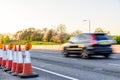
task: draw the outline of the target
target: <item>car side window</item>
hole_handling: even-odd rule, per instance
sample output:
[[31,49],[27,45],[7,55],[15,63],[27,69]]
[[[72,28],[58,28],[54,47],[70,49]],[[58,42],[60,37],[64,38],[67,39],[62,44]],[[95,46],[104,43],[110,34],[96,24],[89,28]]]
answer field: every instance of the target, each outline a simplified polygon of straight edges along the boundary
[[69,40],[67,41],[70,43],[81,43],[86,42],[87,39],[85,35],[81,34],[73,37]]
[[84,40],[84,36],[81,34],[77,36],[76,35],[77,40],[76,43],[82,43],[82,40]]
[[79,41],[79,43],[84,43],[88,42],[88,37],[89,39],[88,35],[82,34],[84,35],[81,35],[78,37]]
[[71,38],[69,38],[71,39],[67,41],[71,43],[76,43],[78,40],[76,36]]

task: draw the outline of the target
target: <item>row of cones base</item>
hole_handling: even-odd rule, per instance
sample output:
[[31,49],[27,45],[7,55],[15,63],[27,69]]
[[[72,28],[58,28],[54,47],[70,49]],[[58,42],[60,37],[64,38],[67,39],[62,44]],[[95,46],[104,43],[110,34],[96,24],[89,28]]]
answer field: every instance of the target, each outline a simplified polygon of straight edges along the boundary
[[31,74],[27,74],[19,73],[19,74],[15,72],[12,72],[11,69],[6,68],[2,68],[0,64],[0,69],[2,69],[2,71],[6,72],[12,75],[13,76],[17,76],[21,78],[32,78],[40,76],[38,74],[34,72]]
[[[0,70],[1,68],[2,70],[2,71],[6,72],[14,76],[17,76],[21,78],[31,78],[40,76],[37,74],[38,73],[32,72],[32,67],[31,63],[17,63],[11,60],[5,60],[1,60],[1,57],[0,60],[1,61],[2,61],[2,63],[0,62]],[[21,51],[21,50],[22,49],[18,50]],[[27,53],[29,53],[28,51]],[[20,49],[20,46],[19,47]]]

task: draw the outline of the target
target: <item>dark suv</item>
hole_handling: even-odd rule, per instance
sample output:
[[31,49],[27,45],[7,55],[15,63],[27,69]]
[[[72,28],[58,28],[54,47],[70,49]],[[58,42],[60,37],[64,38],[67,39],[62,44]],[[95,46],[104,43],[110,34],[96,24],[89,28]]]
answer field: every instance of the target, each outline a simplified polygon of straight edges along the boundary
[[96,55],[102,55],[106,57],[107,59],[110,55],[111,53],[112,55],[112,50],[111,45],[116,42],[110,38],[110,37],[103,33],[83,33],[81,34],[80,34],[71,38],[66,42],[68,43],[63,44],[63,53],[65,57],[67,57],[71,54],[75,54],[80,55],[81,58],[88,58],[89,56]]

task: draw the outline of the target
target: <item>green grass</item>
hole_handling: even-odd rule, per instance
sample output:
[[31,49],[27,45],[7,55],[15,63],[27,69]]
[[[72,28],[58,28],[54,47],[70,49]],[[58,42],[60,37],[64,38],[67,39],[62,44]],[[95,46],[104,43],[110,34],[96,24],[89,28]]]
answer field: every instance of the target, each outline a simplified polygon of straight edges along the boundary
[[[33,42],[29,42],[33,45],[61,45],[62,43],[49,42],[36,41],[31,41]],[[27,43],[27,41],[23,40],[19,41],[15,40],[17,41],[11,41],[9,42],[15,44],[19,44],[23,45]]]
[[63,43],[58,43],[50,42],[46,42],[36,41],[32,41],[31,44],[34,45],[61,45]]
[[15,44],[19,44],[23,45],[27,43],[27,41],[23,40],[18,41],[20,40],[13,40],[9,42]]

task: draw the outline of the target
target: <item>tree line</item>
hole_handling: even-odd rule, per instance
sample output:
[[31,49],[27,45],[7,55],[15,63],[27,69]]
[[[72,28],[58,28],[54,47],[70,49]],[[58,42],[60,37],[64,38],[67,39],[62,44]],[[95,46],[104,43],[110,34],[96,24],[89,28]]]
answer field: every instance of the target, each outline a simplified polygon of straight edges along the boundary
[[20,40],[33,41],[37,41],[52,42],[58,42],[62,43],[66,41],[65,40],[66,38],[70,38],[70,36],[67,32],[66,34],[66,26],[62,24],[61,24],[59,25],[58,25],[56,29],[52,29],[44,28],[42,30],[33,28],[33,27],[26,29],[18,31],[13,35],[15,40]]
[[[62,24],[60,24],[55,28],[51,29],[49,28],[37,29],[33,27],[32,27],[25,29],[17,31],[15,34],[14,33],[10,39],[10,36],[2,34],[0,34],[0,42],[3,43],[7,44],[8,43],[14,41],[14,42],[16,41],[20,41],[18,42],[26,41],[24,42],[29,41],[29,42],[32,41],[36,41],[49,42],[62,43],[66,42],[69,38],[78,34],[82,33],[82,32],[81,30],[77,30],[70,33],[67,32],[67,28],[66,25]],[[101,28],[97,28],[96,27],[95,32],[103,32],[109,34],[111,33],[108,31],[106,31]],[[117,40],[118,43],[120,43],[120,36],[114,36],[114,39]]]
[[7,44],[8,43],[12,41],[15,41],[13,42],[17,41],[21,42],[26,41],[24,42],[29,41],[29,42],[32,41],[39,41],[50,42],[63,43],[67,41],[70,37],[76,35],[76,34],[80,34],[82,32],[79,30],[74,31],[71,33],[67,33],[67,29],[66,25],[62,24],[60,24],[55,28],[51,29],[49,28],[37,29],[33,27],[32,27],[25,29],[17,31],[16,33],[12,35],[12,38],[9,38],[11,37],[7,35],[7,36],[3,34],[0,34],[0,42],[3,43]]

